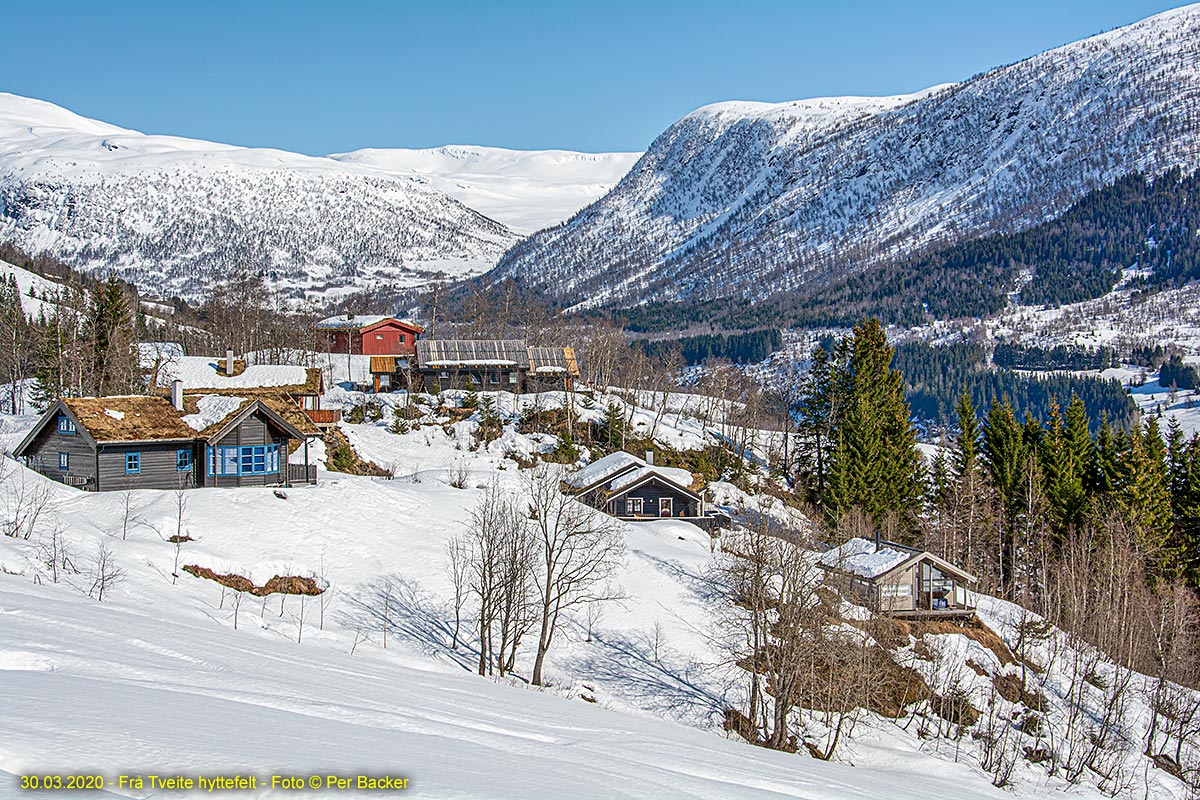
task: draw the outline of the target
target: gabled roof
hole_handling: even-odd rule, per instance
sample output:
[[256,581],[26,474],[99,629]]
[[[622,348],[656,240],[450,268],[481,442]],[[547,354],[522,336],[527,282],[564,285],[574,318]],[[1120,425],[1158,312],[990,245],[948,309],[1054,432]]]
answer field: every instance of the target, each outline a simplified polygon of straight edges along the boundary
[[876,581],[920,561],[929,560],[941,569],[971,583],[976,581],[976,577],[930,552],[882,540],[877,546],[874,541],[862,538],[852,538],[843,544],[822,554],[818,560],[819,566]]
[[657,482],[670,488],[680,493],[699,500],[699,494],[691,490],[688,485],[682,484],[677,480],[664,474],[665,469],[688,474],[690,485],[690,475],[684,471],[671,468],[662,468],[646,467],[620,475],[612,484],[610,498],[617,498],[651,482]]
[[235,397],[207,395],[201,397],[189,396],[184,399],[184,412],[178,412],[167,398],[156,396],[122,396],[91,398],[62,398],[51,406],[13,453],[21,456],[47,425],[52,423],[60,413],[66,413],[92,445],[122,442],[173,442],[215,438],[258,408],[275,424],[294,438],[320,435],[319,431],[295,403],[279,397]]
[[76,426],[77,430],[94,444],[112,442],[157,441],[182,441],[195,438],[195,432],[181,421],[180,416],[165,398],[153,396],[116,396],[97,398],[62,398],[51,406],[13,453],[22,455],[47,425],[52,423],[60,413],[66,413]]
[[[253,413],[259,412],[292,438],[300,439],[320,435],[320,431],[294,403],[280,398],[265,397],[243,398],[233,398],[215,395],[209,395],[195,399],[185,398],[185,412],[194,406],[198,412],[189,422],[204,426],[197,429],[195,436],[211,442],[221,438]],[[224,416],[217,419],[216,414],[225,411]],[[216,412],[206,417],[205,411]]]
[[567,347],[528,347],[530,368],[533,373],[543,375],[565,374],[574,377],[579,377],[579,370],[573,348]]
[[691,473],[679,468],[650,466],[644,459],[623,451],[617,451],[593,462],[563,480],[569,486],[581,493],[601,488],[608,492],[621,494],[646,482],[647,477],[654,476],[677,487],[681,490],[695,496],[690,487],[693,481]]
[[424,328],[418,324],[409,320],[404,320],[390,317],[378,321],[374,323],[361,328],[359,332],[366,333],[377,328],[392,325],[417,333],[423,332]]
[[529,369],[529,349],[522,340],[433,340],[423,339],[416,342],[418,364],[422,367],[462,367],[511,366],[521,369]]
[[321,369],[290,365],[247,364],[235,359],[235,375],[225,375],[223,359],[195,356],[183,356],[164,364],[158,373],[158,387],[168,389],[174,380],[181,380],[185,394],[252,394],[265,392],[272,394],[319,394],[322,387]]
[[316,323],[315,328],[325,330],[356,330],[364,332],[378,325],[386,323],[394,323],[411,330],[418,332],[423,332],[424,328],[411,320],[400,319],[386,315],[340,315],[326,318]]

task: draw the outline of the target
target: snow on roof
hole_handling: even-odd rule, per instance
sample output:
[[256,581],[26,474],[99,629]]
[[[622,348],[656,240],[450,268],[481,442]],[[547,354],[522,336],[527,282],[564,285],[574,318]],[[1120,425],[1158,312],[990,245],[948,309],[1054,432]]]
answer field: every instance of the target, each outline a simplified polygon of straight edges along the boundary
[[216,395],[204,395],[197,399],[197,412],[182,416],[183,422],[196,431],[203,431],[223,421],[231,414],[240,408],[246,399],[239,397]]
[[692,475],[686,470],[668,467],[655,467],[647,465],[643,467],[623,472],[616,476],[609,487],[612,492],[634,484],[651,474],[655,474],[680,487],[688,490],[692,482]]
[[518,362],[504,359],[465,359],[463,360],[437,360],[425,362],[426,366],[432,367],[467,366],[515,366]]
[[387,315],[341,315],[326,318],[316,323],[316,329],[358,329],[370,326],[391,318]]
[[564,479],[567,485],[577,489],[582,489],[608,479],[610,491],[615,491],[635,483],[651,473],[655,474],[686,489],[691,485],[693,479],[691,473],[679,468],[651,466],[643,459],[623,451],[618,451],[600,458]]
[[107,408],[103,410],[105,414],[114,419],[119,421],[125,419],[125,412],[117,410]]
[[229,377],[220,369],[216,359],[202,356],[182,356],[164,365],[159,374],[159,386],[168,386],[176,379],[181,380],[185,391],[210,388],[221,391],[270,387],[283,387],[302,386],[308,383],[309,376],[306,367],[291,365],[269,365],[261,364],[247,365],[241,373]]
[[624,451],[617,451],[594,461],[566,478],[564,482],[575,488],[583,488],[596,483],[607,477],[614,476],[618,473],[636,467],[643,467],[648,466],[644,460]]
[[886,573],[913,557],[918,551],[885,542],[878,547],[874,541],[861,538],[853,538],[845,543],[822,554],[819,560],[821,565],[868,578],[876,578]]

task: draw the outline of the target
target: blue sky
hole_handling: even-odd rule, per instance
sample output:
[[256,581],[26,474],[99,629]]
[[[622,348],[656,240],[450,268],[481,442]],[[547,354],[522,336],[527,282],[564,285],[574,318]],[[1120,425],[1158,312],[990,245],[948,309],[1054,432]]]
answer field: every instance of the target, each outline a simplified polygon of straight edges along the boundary
[[196,0],[9,2],[3,14],[6,46],[0,49],[0,90],[49,100],[82,114],[134,129],[319,154],[369,147],[421,147],[468,143],[527,149],[641,150],[672,121],[700,105],[727,99],[778,101],[837,94],[895,94],[957,80],[1057,45],[1146,17],[1179,4],[1144,0],[985,0],[902,2],[781,2],[777,0],[550,2],[233,2]]

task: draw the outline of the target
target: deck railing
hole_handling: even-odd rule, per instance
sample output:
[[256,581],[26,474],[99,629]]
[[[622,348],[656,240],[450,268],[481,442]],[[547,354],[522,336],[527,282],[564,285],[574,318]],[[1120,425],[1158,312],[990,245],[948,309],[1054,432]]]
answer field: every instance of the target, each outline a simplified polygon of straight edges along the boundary
[[329,410],[322,410],[306,409],[305,413],[313,424],[320,426],[329,426],[337,424],[341,420],[342,411],[337,409]]
[[288,464],[287,476],[289,485],[310,484],[315,484],[317,480],[317,469],[316,465],[293,464]]

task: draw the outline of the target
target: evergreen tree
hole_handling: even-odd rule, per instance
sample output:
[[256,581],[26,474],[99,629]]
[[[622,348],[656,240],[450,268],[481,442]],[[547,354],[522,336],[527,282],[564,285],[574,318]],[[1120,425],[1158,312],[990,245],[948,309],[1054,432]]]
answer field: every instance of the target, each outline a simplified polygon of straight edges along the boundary
[[624,442],[626,426],[626,418],[624,412],[619,403],[614,400],[607,405],[601,425],[599,442],[613,451],[623,446]]
[[916,430],[912,423],[900,373],[890,368],[893,352],[877,319],[871,319],[855,327],[850,344],[850,359],[844,378],[845,401],[836,431],[837,444],[830,467],[830,487],[826,505],[835,518],[852,509],[859,508],[880,525],[892,519],[911,522],[920,505],[923,494],[922,464],[916,445]]

